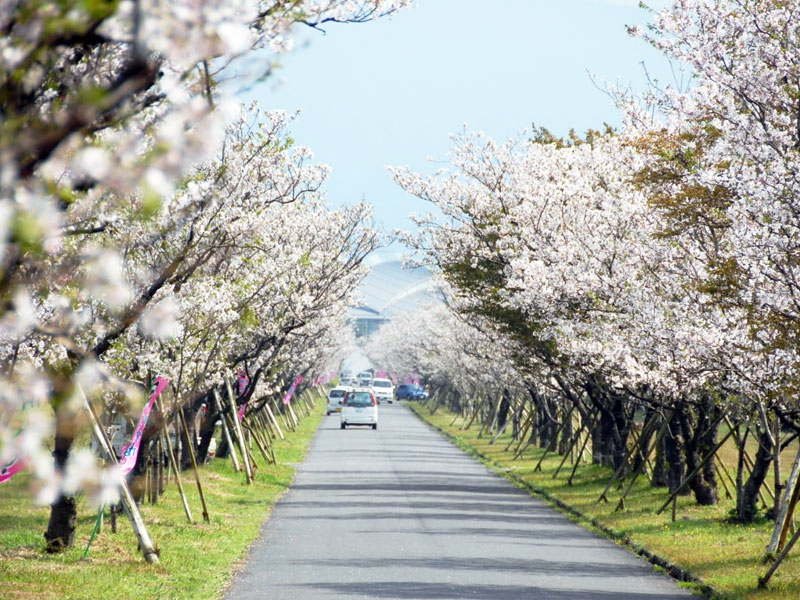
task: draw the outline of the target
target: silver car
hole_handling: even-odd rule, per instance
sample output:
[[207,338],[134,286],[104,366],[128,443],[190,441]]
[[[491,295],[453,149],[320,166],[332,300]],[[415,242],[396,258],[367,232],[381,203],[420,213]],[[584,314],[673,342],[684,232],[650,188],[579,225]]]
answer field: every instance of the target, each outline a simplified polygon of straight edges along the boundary
[[338,386],[333,388],[328,393],[327,398],[326,414],[329,415],[335,412],[341,412],[345,395],[351,388],[344,386]]

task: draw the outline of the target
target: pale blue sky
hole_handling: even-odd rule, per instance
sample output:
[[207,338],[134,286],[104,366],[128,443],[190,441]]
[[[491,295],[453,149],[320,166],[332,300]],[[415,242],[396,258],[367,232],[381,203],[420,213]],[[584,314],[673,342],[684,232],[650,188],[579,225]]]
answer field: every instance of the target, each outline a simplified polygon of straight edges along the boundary
[[[298,30],[294,51],[283,57],[281,71],[241,96],[246,100],[257,98],[262,107],[303,111],[291,130],[297,143],[311,147],[318,161],[332,165],[333,172],[327,186],[328,201],[335,205],[365,200],[374,204],[376,220],[385,230],[413,227],[406,215],[429,210],[429,205],[408,196],[392,183],[385,165],[407,165],[415,170],[430,171],[429,155],[446,159],[450,133],[460,131],[463,124],[497,138],[509,137],[536,123],[560,135],[572,128],[581,131],[620,121],[610,99],[592,83],[590,75],[640,90],[646,83],[642,60],[651,74],[672,79],[666,63],[647,43],[628,37],[624,25],[645,24],[649,15],[631,0],[418,0],[415,8],[398,13],[394,18],[359,25],[331,25],[325,35],[310,29]],[[650,0],[650,7],[664,6],[666,0]]]

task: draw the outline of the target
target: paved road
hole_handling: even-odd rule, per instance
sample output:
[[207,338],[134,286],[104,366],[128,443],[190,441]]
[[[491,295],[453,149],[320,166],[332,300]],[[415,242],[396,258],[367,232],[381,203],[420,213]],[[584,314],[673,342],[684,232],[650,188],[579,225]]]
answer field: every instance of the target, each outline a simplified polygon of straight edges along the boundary
[[225,600],[378,599],[515,599],[648,600],[691,597],[667,577],[656,574],[648,564],[610,542],[582,529],[540,501],[529,496],[498,477],[418,420],[405,406],[382,404],[378,431],[364,428],[339,429],[339,415],[326,417],[290,491],[276,507],[246,563],[225,596]]

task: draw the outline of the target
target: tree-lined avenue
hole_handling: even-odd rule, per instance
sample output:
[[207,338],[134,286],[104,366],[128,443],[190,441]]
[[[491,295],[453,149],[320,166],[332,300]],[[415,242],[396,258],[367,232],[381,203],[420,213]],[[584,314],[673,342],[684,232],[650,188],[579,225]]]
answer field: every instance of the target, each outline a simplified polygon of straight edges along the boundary
[[352,428],[342,432],[337,414],[325,419],[290,491],[276,508],[244,566],[225,596],[225,600],[325,598],[348,598],[617,599],[622,600],[690,597],[669,579],[655,573],[649,565],[610,542],[584,530],[553,509],[491,473],[418,420],[407,408],[398,405],[380,406],[380,429]]

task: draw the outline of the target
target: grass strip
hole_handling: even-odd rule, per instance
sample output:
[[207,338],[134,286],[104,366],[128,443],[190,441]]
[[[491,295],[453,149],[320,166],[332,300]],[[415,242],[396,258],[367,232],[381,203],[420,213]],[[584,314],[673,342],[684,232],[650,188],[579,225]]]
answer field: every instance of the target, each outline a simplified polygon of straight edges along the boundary
[[[293,481],[296,464],[302,462],[324,413],[324,403],[317,402],[312,415],[302,420],[297,432],[288,434],[286,441],[274,441],[277,467],[260,462],[254,483],[248,487],[243,473],[235,473],[229,460],[215,459],[201,469],[201,478],[211,518],[211,523],[187,523],[175,483],[170,483],[157,505],[144,504],[140,506],[145,523],[160,553],[160,565],[147,565],[140,554],[130,523],[124,515],[119,516],[117,533],[112,535],[108,519],[92,545],[88,559],[80,560],[98,513],[84,501],[79,502],[78,529],[75,546],[60,555],[45,554],[43,534],[49,515],[49,507],[36,506],[31,500],[29,475],[21,473],[0,488],[0,598],[11,600],[80,600],[161,598],[173,600],[206,600],[220,597],[275,504]],[[196,520],[200,512],[199,495],[185,471],[185,488]]]
[[615,487],[610,490],[608,504],[597,501],[612,474],[611,469],[587,463],[580,466],[572,486],[566,484],[570,469],[553,478],[562,456],[553,452],[544,459],[541,472],[533,469],[545,451],[531,447],[521,459],[513,460],[513,450],[504,450],[510,439],[510,432],[503,433],[492,445],[490,436],[479,437],[479,427],[462,430],[461,420],[451,424],[455,415],[440,406],[433,415],[421,404],[409,403],[410,408],[424,421],[442,433],[457,446],[480,460],[488,467],[530,493],[539,496],[578,523],[603,535],[650,561],[659,570],[663,570],[679,580],[681,586],[708,597],[729,599],[786,600],[800,598],[800,552],[789,556],[766,591],[757,589],[757,580],[768,568],[762,561],[772,528],[772,521],[764,519],[752,524],[743,525],[730,522],[728,518],[735,500],[725,499],[715,506],[705,507],[697,506],[692,495],[677,498],[677,519],[673,522],[668,511],[659,516],[654,513],[667,496],[665,488],[652,488],[645,477],[640,477],[626,501],[624,511],[614,511],[621,492]]

